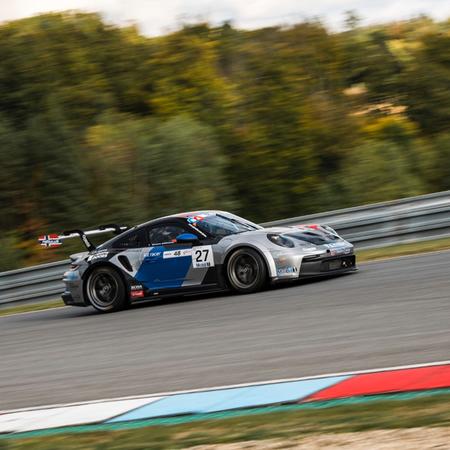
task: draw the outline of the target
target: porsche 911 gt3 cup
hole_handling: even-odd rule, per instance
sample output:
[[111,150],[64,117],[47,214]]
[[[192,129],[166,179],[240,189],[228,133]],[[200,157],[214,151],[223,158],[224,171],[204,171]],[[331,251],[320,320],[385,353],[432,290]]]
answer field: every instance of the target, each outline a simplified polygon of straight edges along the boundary
[[[62,296],[66,305],[92,306],[103,313],[122,309],[131,303],[173,295],[181,295],[209,291],[232,290],[239,293],[251,293],[262,289],[269,283],[297,280],[301,278],[332,275],[355,271],[356,267],[353,245],[343,239],[330,227],[323,225],[303,225],[287,227],[264,228],[238,216],[222,211],[198,211],[178,214],[156,219],[132,228],[109,224],[90,231],[74,230],[58,235],[48,235],[39,238],[44,247],[53,247],[61,244],[61,240],[80,236],[88,251],[71,256],[71,267],[64,275],[65,291]],[[116,236],[97,247],[90,242],[89,235],[114,232]]]

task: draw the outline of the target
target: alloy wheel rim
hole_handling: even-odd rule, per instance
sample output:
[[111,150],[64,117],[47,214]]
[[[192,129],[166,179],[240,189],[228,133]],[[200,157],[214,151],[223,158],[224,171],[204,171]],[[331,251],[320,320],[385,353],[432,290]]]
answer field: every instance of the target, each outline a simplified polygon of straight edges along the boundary
[[231,265],[230,276],[233,282],[237,287],[242,288],[248,288],[253,286],[256,282],[258,278],[259,272],[259,265],[256,259],[252,255],[248,254],[240,254],[233,260]]
[[110,307],[116,298],[118,291],[118,284],[116,279],[111,275],[107,273],[101,272],[96,274],[90,278],[88,288],[89,296],[91,300],[97,306],[101,308],[105,308]]

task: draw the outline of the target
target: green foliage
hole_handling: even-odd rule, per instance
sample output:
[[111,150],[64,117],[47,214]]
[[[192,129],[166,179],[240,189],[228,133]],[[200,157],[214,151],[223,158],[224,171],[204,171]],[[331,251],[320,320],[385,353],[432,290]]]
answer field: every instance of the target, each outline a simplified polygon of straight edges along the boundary
[[434,166],[428,172],[428,180],[429,184],[438,190],[450,190],[450,132],[439,134],[433,141],[433,145],[434,157],[431,162]]
[[349,11],[344,32],[332,33],[316,20],[286,28],[274,27],[250,31],[237,30],[227,23],[217,27],[201,24],[186,27],[160,38],[143,38],[135,27],[121,28],[104,23],[98,14],[67,13],[41,15],[0,25],[0,231],[14,234],[9,267],[62,257],[57,251],[39,252],[32,243],[38,234],[78,226],[92,226],[109,221],[133,223],[181,210],[212,208],[230,209],[256,221],[261,221],[450,188],[450,129],[450,68],[449,21],[438,23],[425,17],[393,24],[361,27],[356,13]]
[[[148,220],[151,215],[157,216],[190,209],[227,208],[233,205],[231,192],[226,182],[223,169],[226,165],[226,158],[221,152],[211,128],[187,116],[177,116],[165,121],[121,115],[109,114],[98,124],[88,129],[86,136],[86,171],[92,175],[87,182],[89,192],[90,208],[99,220],[108,221],[120,217],[125,221],[133,222]],[[97,164],[100,157],[102,164]]]
[[350,186],[348,190],[348,196],[358,204],[365,204],[417,195],[424,190],[419,178],[415,176],[408,157],[399,146],[392,142],[386,141],[367,141],[354,151],[344,170],[343,181],[350,180]]
[[0,238],[0,272],[10,270],[15,268],[19,268],[25,256],[25,251],[21,247],[20,237],[13,233],[8,233]]
[[403,85],[404,101],[408,108],[410,117],[419,124],[424,133],[429,134],[448,131],[450,112],[450,92],[449,88],[450,74],[450,32],[440,33],[429,29],[419,40],[413,52],[411,62],[402,73],[400,81]]
[[23,173],[22,185],[29,194],[29,210],[23,211],[26,218],[31,221],[37,215],[47,222],[59,226],[67,226],[72,227],[84,222],[84,214],[83,201],[85,197],[85,179],[81,171],[79,150],[76,139],[61,116],[61,111],[52,109],[36,115],[28,121],[27,127],[23,134],[24,168],[31,168],[31,174]]
[[0,214],[0,231],[11,230],[21,219],[21,203],[20,196],[23,191],[21,185],[23,172],[24,162],[23,146],[21,144],[21,137],[7,121],[0,117]]

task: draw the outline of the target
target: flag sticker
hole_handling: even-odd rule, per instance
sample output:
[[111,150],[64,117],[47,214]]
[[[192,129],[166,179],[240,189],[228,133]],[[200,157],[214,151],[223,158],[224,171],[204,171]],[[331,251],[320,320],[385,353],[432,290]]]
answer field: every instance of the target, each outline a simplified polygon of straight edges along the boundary
[[41,246],[49,248],[50,247],[58,247],[61,245],[61,241],[58,234],[50,234],[48,235],[39,236],[38,240]]

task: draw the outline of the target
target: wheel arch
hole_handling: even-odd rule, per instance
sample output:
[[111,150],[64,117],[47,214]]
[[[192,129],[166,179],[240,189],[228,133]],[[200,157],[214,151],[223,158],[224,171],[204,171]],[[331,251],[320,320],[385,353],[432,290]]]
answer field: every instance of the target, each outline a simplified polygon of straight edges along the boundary
[[255,251],[261,256],[264,263],[266,267],[268,276],[269,279],[273,277],[274,270],[276,272],[275,266],[275,262],[274,262],[272,257],[268,251],[269,255],[268,255],[257,246],[251,244],[245,243],[240,243],[235,245],[228,249],[224,256],[223,263],[222,268],[223,266],[223,274],[228,282],[227,271],[227,266],[229,259],[234,252],[238,250],[247,248]]

